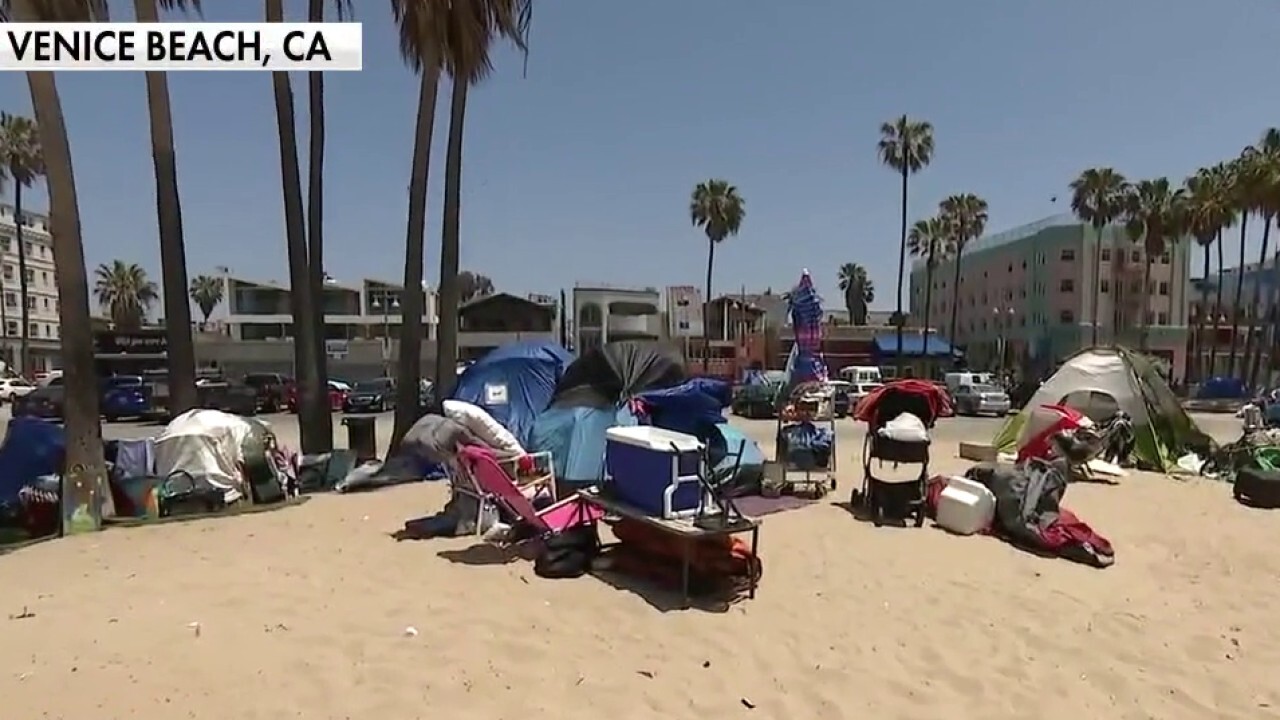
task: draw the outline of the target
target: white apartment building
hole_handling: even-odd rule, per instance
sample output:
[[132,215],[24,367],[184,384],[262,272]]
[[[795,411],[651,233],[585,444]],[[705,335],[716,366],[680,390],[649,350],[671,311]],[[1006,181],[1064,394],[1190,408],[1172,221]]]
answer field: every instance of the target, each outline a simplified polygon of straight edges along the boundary
[[661,309],[663,297],[656,287],[637,288],[602,284],[579,284],[575,285],[572,293],[575,345],[577,351],[599,346],[610,341],[631,340],[656,340],[665,336],[665,323]]
[[[11,205],[0,205],[0,358],[7,366],[24,373],[44,371],[57,368],[60,349],[60,328],[55,264],[47,216],[25,211],[21,219],[16,217],[15,210]],[[25,247],[26,261],[29,353],[31,367],[22,369],[20,357],[22,309],[18,238],[19,221],[22,229],[22,242]]]

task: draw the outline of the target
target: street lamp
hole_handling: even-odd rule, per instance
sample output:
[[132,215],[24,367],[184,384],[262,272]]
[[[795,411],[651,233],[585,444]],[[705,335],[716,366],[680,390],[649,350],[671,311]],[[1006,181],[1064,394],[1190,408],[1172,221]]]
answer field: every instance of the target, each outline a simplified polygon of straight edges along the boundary
[[383,317],[382,356],[384,363],[384,375],[390,377],[390,371],[391,343],[389,335],[389,319],[393,310],[399,311],[400,305],[400,300],[384,293],[381,299],[375,298],[370,303],[375,310],[381,309]]

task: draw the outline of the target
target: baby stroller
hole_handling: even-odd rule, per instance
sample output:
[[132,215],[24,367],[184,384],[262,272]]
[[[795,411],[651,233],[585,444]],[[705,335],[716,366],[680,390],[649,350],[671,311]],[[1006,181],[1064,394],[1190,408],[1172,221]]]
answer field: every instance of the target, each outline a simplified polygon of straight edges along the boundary
[[[950,400],[939,387],[929,382],[917,380],[903,380],[888,384],[875,390],[858,404],[855,417],[867,423],[863,455],[864,480],[861,491],[855,491],[850,501],[853,506],[862,508],[878,527],[887,519],[903,521],[913,519],[916,527],[923,525],[930,453],[930,440],[927,431],[933,428],[938,418],[950,414]],[[904,413],[914,415],[923,423],[926,433],[923,439],[915,440],[897,439],[883,435],[881,431],[893,420]],[[877,467],[883,467],[884,463],[920,465],[919,475],[913,480],[894,482],[875,477],[872,460],[879,461]]]

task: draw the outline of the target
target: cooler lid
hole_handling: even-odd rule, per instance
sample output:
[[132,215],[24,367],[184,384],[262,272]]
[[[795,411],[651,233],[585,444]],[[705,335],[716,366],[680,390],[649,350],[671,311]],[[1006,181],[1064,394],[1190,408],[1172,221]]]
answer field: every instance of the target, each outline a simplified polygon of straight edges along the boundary
[[623,426],[606,429],[606,441],[628,444],[659,452],[697,452],[703,448],[702,443],[694,436],[651,426]]

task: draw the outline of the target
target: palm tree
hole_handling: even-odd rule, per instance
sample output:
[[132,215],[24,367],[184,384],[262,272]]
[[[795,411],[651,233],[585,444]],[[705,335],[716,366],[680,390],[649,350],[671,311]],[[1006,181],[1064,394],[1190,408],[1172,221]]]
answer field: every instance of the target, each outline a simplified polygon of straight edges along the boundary
[[[328,408],[327,393],[323,388],[325,381],[320,375],[318,347],[322,344],[316,337],[322,331],[316,324],[315,304],[319,299],[313,298],[297,149],[297,135],[292,88],[288,72],[272,72],[272,81],[277,123],[288,261],[289,265],[293,323],[296,337],[294,344],[295,372],[298,386],[300,443],[305,454],[326,451],[332,443],[331,433],[326,443],[325,430],[331,427],[331,415]],[[283,0],[265,0],[266,22],[283,23]]]
[[947,237],[945,220],[937,216],[917,221],[908,233],[908,252],[911,257],[925,259],[926,264],[924,304],[922,322],[922,343],[921,356],[928,357],[929,331],[934,273],[939,263],[947,255],[946,241]]
[[221,279],[206,275],[199,275],[191,281],[189,292],[190,297],[200,310],[203,317],[202,322],[207,323],[212,313],[224,299],[224,284]]
[[845,263],[840,267],[838,277],[839,287],[843,294],[845,306],[849,316],[849,323],[856,326],[862,326],[867,325],[868,307],[875,299],[875,290],[874,285],[867,272],[866,268],[856,263]]
[[1091,318],[1091,343],[1095,347],[1098,343],[1099,311],[1101,297],[1099,285],[1101,273],[1101,252],[1103,244],[1102,232],[1109,225],[1117,220],[1122,210],[1122,202],[1127,192],[1127,183],[1123,175],[1110,168],[1091,168],[1082,172],[1080,176],[1069,185],[1072,191],[1071,207],[1076,217],[1094,229],[1096,247],[1093,253],[1093,278]]
[[1150,303],[1151,291],[1151,267],[1156,257],[1170,250],[1171,244],[1177,242],[1183,231],[1185,214],[1185,195],[1181,188],[1174,189],[1167,178],[1139,181],[1126,197],[1124,217],[1126,232],[1133,243],[1142,243],[1144,250],[1144,265],[1142,291],[1142,308],[1140,350],[1146,352],[1148,348],[1151,319]]
[[[54,72],[27,72],[27,80],[44,156],[54,254],[58,263],[57,281],[65,394],[63,411],[65,426],[63,532],[74,533],[99,529],[103,512],[111,512],[99,417],[99,390],[94,368],[94,352],[88,289],[78,204],[70,144]],[[107,19],[106,0],[81,0],[75,3],[54,4],[35,0],[12,0],[12,19],[17,22],[90,22]],[[0,3],[0,16],[8,6]]]
[[492,280],[485,275],[468,271],[461,271],[459,275],[460,300],[465,303],[475,298],[489,295],[494,292],[494,285]]
[[[1201,310],[1196,317],[1197,326],[1193,334],[1193,356],[1197,369],[1196,376],[1201,380],[1212,375],[1216,358],[1217,340],[1223,279],[1222,236],[1224,230],[1234,222],[1235,211],[1229,195],[1229,178],[1222,164],[1212,168],[1202,169],[1185,181],[1185,193],[1187,200],[1187,229],[1203,252],[1204,282],[1202,286]],[[1210,311],[1210,285],[1211,247],[1216,243],[1218,253],[1218,276],[1215,285],[1217,297]],[[1206,323],[1206,314],[1211,312],[1213,316],[1213,340],[1207,365],[1201,361],[1204,348],[1204,334]]]
[[[449,0],[450,27],[446,33],[442,63],[452,82],[449,134],[447,144],[439,290],[440,302],[439,340],[436,361],[436,384],[439,397],[446,397],[452,392],[456,379],[460,295],[459,290],[461,184],[463,139],[468,91],[471,85],[481,82],[492,70],[491,52],[493,41],[500,38],[511,40],[521,52],[527,52],[527,37],[532,8],[531,0],[478,0],[462,5]],[[412,390],[401,387],[401,393],[407,396]]]
[[[1256,209],[1263,222],[1263,234],[1258,259],[1258,271],[1251,303],[1250,327],[1245,354],[1245,361],[1248,367],[1245,376],[1250,386],[1256,386],[1259,373],[1267,363],[1271,353],[1265,346],[1269,321],[1268,313],[1264,310],[1260,318],[1256,310],[1262,307],[1262,277],[1265,271],[1270,242],[1270,230],[1280,211],[1280,130],[1273,128],[1264,132],[1251,155],[1251,162],[1256,165]],[[1253,343],[1260,340],[1255,352]]]
[[691,195],[689,211],[692,224],[702,229],[708,241],[708,255],[703,304],[703,335],[704,371],[710,358],[710,324],[707,320],[712,296],[712,283],[716,247],[729,237],[737,235],[745,218],[745,202],[736,186],[723,179],[710,179],[696,185]]
[[158,287],[148,277],[146,271],[139,265],[118,260],[101,264],[95,270],[94,295],[101,308],[106,312],[118,329],[136,330],[142,326],[151,307],[159,297]]
[[17,248],[20,298],[21,328],[20,333],[21,340],[18,366],[24,373],[30,369],[29,332],[29,311],[26,243],[24,239],[24,225],[22,221],[24,189],[31,188],[35,180],[44,173],[43,160],[38,130],[35,123],[28,118],[0,113],[0,178],[7,174],[13,181],[13,193],[15,216],[15,240]]
[[948,196],[939,205],[939,216],[947,238],[945,245],[954,263],[953,290],[949,328],[950,342],[954,344],[957,336],[958,310],[960,302],[960,282],[963,253],[969,243],[981,237],[984,232],[988,218],[988,205],[985,200],[971,193]]
[[[1243,305],[1243,285],[1246,272],[1246,248],[1248,220],[1251,215],[1260,211],[1266,183],[1266,165],[1260,161],[1256,148],[1249,146],[1234,160],[1230,162],[1234,203],[1241,216],[1241,230],[1239,238],[1238,263],[1232,320],[1232,345],[1228,366],[1228,374],[1239,377],[1245,374],[1248,355],[1253,345],[1253,308]],[[1248,322],[1249,334],[1243,356],[1237,342],[1240,320],[1242,313]],[[1238,358],[1240,362],[1239,373],[1236,364]]]
[[[904,318],[902,296],[904,282],[908,232],[908,188],[910,175],[917,173],[931,162],[934,151],[933,127],[929,122],[912,120],[903,114],[894,121],[882,123],[877,150],[881,162],[899,173],[901,177],[901,230],[896,295],[896,308],[899,318]],[[903,347],[903,323],[899,323],[897,331],[897,376],[902,377],[904,368]]]

